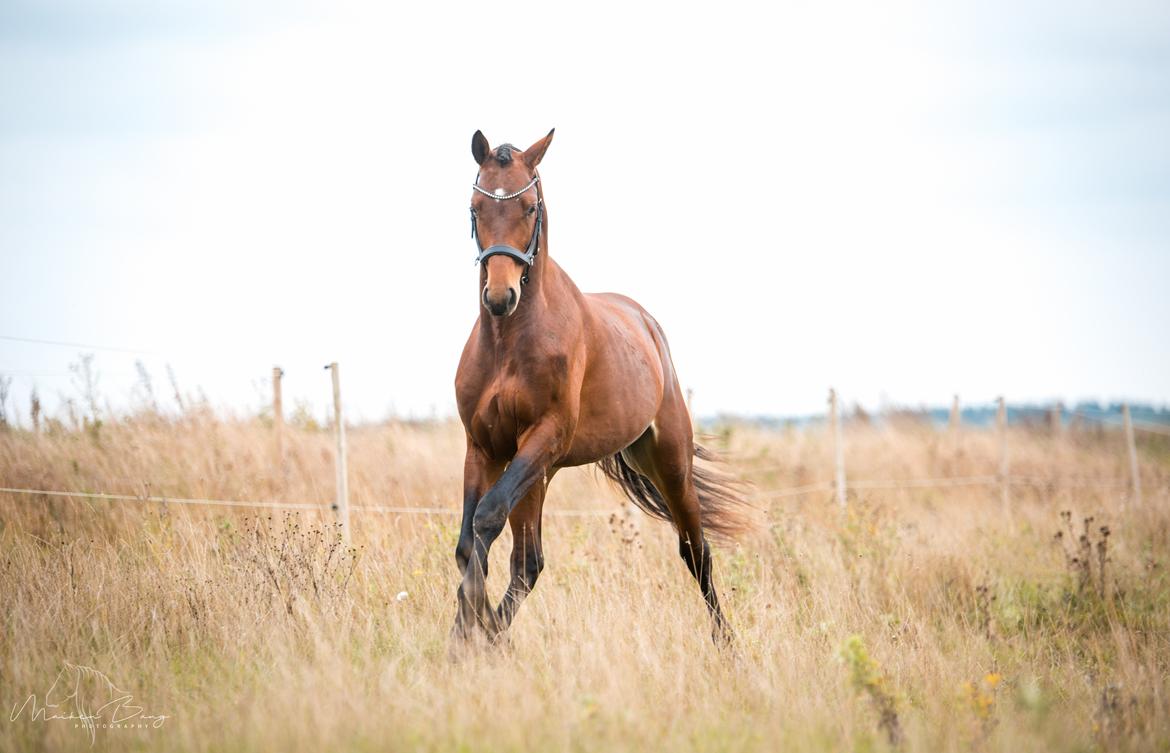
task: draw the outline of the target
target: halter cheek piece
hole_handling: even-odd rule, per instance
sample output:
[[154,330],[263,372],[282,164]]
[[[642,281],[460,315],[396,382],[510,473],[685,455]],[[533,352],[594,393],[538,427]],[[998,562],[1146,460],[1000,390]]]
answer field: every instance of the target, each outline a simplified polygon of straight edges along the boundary
[[[485,262],[489,257],[500,254],[509,256],[526,265],[525,271],[521,279],[521,283],[527,283],[529,271],[534,263],[539,249],[539,240],[542,228],[543,214],[543,202],[538,193],[538,199],[536,205],[536,218],[533,233],[526,250],[522,251],[511,246],[499,244],[483,249],[477,229],[477,216],[474,208],[471,209],[471,237],[475,239],[478,250],[477,264]],[[478,175],[476,182],[473,186],[474,190],[496,201],[502,201],[515,199],[534,187],[539,182],[539,176],[534,177],[525,187],[515,192],[506,194],[500,188],[494,193],[478,186]]]

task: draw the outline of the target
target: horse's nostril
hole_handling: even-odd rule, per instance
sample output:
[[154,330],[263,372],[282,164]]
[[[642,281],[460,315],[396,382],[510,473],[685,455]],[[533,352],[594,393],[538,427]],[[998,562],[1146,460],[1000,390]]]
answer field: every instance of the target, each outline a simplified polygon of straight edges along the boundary
[[486,287],[483,292],[482,299],[483,304],[494,316],[501,316],[512,313],[518,303],[519,293],[515,288],[509,287],[505,296],[500,297],[498,293],[494,296],[490,294]]

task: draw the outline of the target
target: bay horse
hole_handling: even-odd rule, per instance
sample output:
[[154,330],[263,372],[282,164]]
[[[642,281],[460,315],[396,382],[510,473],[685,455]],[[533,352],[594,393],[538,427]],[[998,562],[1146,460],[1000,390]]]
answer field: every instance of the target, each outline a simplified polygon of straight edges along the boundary
[[[471,200],[471,230],[478,247],[480,313],[462,353],[455,382],[458,411],[466,433],[462,524],[455,555],[462,577],[452,638],[466,640],[476,635],[495,641],[508,627],[543,569],[542,509],[548,484],[559,468],[598,463],[604,475],[616,482],[633,503],[654,517],[671,522],[679,535],[679,552],[699,586],[711,616],[716,643],[731,638],[712,580],[712,558],[705,532],[726,538],[748,528],[747,506],[730,475],[693,465],[694,457],[714,459],[693,441],[691,420],[662,328],[637,302],[616,293],[583,294],[548,253],[548,212],[537,168],[552,141],[554,130],[524,151],[506,143],[493,150],[480,130],[472,138],[472,153],[479,168]],[[485,589],[489,550],[507,522],[512,529],[511,581],[497,609],[491,607]]]

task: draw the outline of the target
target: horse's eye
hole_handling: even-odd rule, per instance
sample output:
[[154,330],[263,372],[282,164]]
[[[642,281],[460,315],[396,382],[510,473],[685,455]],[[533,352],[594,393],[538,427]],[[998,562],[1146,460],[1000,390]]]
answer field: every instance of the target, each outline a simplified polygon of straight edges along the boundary
[[535,213],[536,209],[535,205],[531,206],[527,210],[526,214],[529,216],[533,215]]

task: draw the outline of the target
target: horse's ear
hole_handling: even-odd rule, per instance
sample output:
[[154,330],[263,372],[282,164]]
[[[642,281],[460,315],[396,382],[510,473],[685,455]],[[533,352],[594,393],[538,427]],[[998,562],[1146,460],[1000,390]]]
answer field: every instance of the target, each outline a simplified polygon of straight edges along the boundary
[[472,151],[476,163],[482,165],[491,150],[487,140],[480,130],[477,130],[473,136],[472,141]]
[[531,169],[535,169],[542,159],[553,138],[555,127],[543,138],[532,145],[523,153],[522,157],[526,165]]

